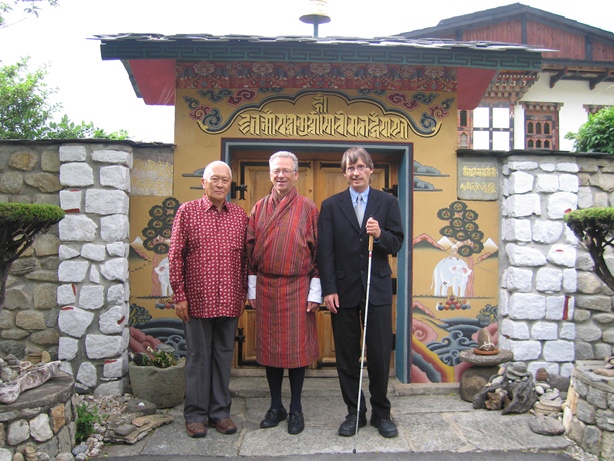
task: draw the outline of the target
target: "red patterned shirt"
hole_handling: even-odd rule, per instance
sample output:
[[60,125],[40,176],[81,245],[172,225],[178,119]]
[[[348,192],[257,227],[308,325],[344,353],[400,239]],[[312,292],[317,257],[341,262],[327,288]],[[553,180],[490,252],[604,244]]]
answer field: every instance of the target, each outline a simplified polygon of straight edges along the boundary
[[247,259],[245,249],[245,241],[248,218],[243,210],[237,205],[225,202],[220,212],[206,196],[202,198],[182,204],[175,215],[169,253],[169,267],[170,283],[173,290],[175,303],[187,300],[190,317],[201,318],[208,318],[224,316],[237,317],[241,315],[245,304],[247,284]]

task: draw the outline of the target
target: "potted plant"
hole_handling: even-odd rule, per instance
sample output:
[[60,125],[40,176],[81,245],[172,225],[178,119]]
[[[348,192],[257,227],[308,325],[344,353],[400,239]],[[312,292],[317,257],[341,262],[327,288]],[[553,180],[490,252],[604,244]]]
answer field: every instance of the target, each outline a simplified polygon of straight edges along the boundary
[[133,394],[137,398],[151,402],[159,408],[167,408],[177,406],[183,401],[185,394],[184,358],[179,359],[175,356],[173,347],[159,345],[156,350],[149,347],[146,352],[140,352],[135,354],[129,364],[129,376]]

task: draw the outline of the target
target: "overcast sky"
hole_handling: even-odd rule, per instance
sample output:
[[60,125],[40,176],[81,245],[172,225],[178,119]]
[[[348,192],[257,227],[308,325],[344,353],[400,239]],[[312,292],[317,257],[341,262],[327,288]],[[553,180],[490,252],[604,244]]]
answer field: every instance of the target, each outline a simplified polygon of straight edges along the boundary
[[[0,29],[0,60],[2,64],[14,64],[20,57],[31,56],[31,70],[43,64],[49,64],[49,75],[45,81],[59,90],[56,97],[71,120],[92,122],[108,131],[127,129],[134,140],[173,143],[173,108],[164,106],[147,106],[135,95],[123,65],[118,61],[103,61],[100,57],[100,41],[90,39],[96,35],[124,33],[156,33],[169,34],[190,33],[259,35],[263,36],[312,35],[313,27],[299,21],[298,17],[310,11],[310,0],[61,0],[57,8],[44,7],[38,18],[25,16],[18,11],[4,17],[11,26]],[[443,19],[514,3],[513,1],[485,0],[462,2],[455,0],[420,2],[413,0],[328,0],[328,12],[332,22],[319,26],[319,36],[380,37],[435,26]],[[522,3],[595,27],[612,32],[614,28],[611,15],[611,0],[592,0],[589,8],[576,1],[535,0]]]

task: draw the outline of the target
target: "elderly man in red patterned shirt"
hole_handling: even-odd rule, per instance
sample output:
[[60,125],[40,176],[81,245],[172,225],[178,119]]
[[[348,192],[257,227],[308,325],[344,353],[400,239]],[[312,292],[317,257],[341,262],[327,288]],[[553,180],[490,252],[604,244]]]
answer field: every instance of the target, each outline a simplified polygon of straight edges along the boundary
[[171,286],[173,290],[176,314],[184,321],[187,347],[187,357],[185,369],[186,389],[184,412],[187,433],[191,437],[206,437],[206,422],[223,434],[233,434],[238,429],[230,418],[231,396],[229,386],[234,343],[238,319],[244,310],[247,287],[247,259],[245,249],[245,242],[248,219],[244,211],[238,206],[225,201],[231,186],[232,174],[228,164],[216,160],[205,167],[202,183],[205,194],[202,198],[182,204],[175,215],[168,258]]

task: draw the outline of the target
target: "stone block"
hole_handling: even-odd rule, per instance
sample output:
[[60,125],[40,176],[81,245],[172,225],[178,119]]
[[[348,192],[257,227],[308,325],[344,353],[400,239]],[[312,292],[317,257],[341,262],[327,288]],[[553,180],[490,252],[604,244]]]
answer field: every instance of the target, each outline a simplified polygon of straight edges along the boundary
[[125,191],[130,193],[131,180],[130,173],[130,169],[123,166],[114,166],[101,167],[100,171],[100,182],[102,186],[106,186]]
[[67,306],[59,310],[58,324],[61,331],[70,336],[78,338],[84,335],[94,319],[94,313],[72,306]]
[[534,215],[541,216],[541,204],[539,194],[529,193],[531,194],[518,195],[514,195],[505,200],[504,205],[505,216],[512,217],[512,218],[523,217]]
[[87,152],[84,146],[80,145],[62,145],[59,149],[59,157],[61,162],[76,162],[74,161],[82,162],[87,159]]
[[564,293],[577,293],[577,271],[574,269],[563,269],[563,278],[562,283]]
[[106,250],[105,245],[99,244],[93,244],[87,243],[82,246],[81,256],[87,259],[94,261],[103,261],[106,256]]
[[83,362],[80,366],[76,377],[77,381],[81,383],[90,388],[95,387],[97,383],[97,371],[96,366],[89,362]]
[[104,305],[105,298],[104,297],[104,287],[97,285],[85,285],[80,288],[79,293],[79,307],[90,310],[98,309]]
[[92,213],[101,215],[122,214],[126,215],[128,213],[129,201],[128,195],[123,191],[117,190],[88,189],[85,194],[85,211],[88,213]]
[[94,172],[91,166],[85,163],[77,162],[73,163],[65,163],[60,166],[60,175],[59,180],[62,185],[66,187],[85,187],[94,185]]
[[566,267],[573,268],[575,267],[576,260],[576,256],[577,252],[575,247],[569,245],[559,244],[553,244],[548,250],[547,256],[547,260],[553,264]]
[[602,330],[598,326],[590,325],[576,325],[576,337],[580,340],[587,342],[594,342],[602,338]]
[[13,446],[17,445],[27,440],[30,436],[30,428],[28,422],[23,419],[19,419],[8,424],[6,439],[8,445]]
[[94,150],[91,156],[92,160],[96,162],[117,164],[124,165],[132,169],[133,163],[133,156],[131,152],[120,151],[118,150],[104,149],[102,150]]
[[97,224],[91,219],[84,215],[72,215],[68,214],[59,222],[59,232],[60,238],[63,242],[72,241],[80,241],[89,242],[93,241],[96,237]]
[[57,286],[54,284],[47,284],[43,283],[35,285],[34,294],[34,307],[37,309],[48,309],[56,307],[57,303],[57,297],[56,299],[57,290]]
[[41,155],[41,170],[52,173],[58,173],[60,170],[60,165],[59,152],[55,150],[45,150]]
[[557,341],[548,341],[544,343],[543,350],[543,356],[546,361],[551,362],[569,362],[575,360],[575,353],[574,342],[570,341],[559,340]]
[[104,334],[116,334],[121,333],[128,324],[128,307],[126,303],[113,306],[100,315],[99,324],[100,332]]
[[127,346],[129,338],[129,334],[128,329],[125,329],[121,336],[119,335],[110,335],[88,334],[85,341],[87,357],[92,360],[115,357],[123,353]]
[[603,282],[599,279],[597,275],[591,272],[578,271],[577,276],[577,288],[579,293],[586,294],[596,294],[602,291]]
[[545,255],[540,250],[530,247],[513,244],[508,244],[505,248],[506,254],[511,265],[520,267],[527,266],[533,266],[533,267],[545,265],[547,261]]
[[609,296],[599,295],[595,295],[591,296],[587,295],[577,295],[574,297],[575,301],[575,306],[578,308],[591,310],[592,311],[611,312],[612,308],[612,301]]
[[576,338],[576,325],[573,323],[569,322],[565,322],[560,325],[560,330],[559,335],[560,339],[573,340],[577,339]]
[[500,333],[512,339],[521,340],[531,339],[530,338],[529,328],[526,322],[518,321],[514,321],[508,318],[504,318],[501,323],[501,329]]
[[559,191],[559,184],[558,179],[555,175],[549,174],[538,174],[536,178],[537,179],[536,186],[536,191],[542,193],[551,193]]
[[514,359],[517,361],[534,360],[538,359],[541,355],[542,349],[541,343],[538,341],[527,340],[523,341],[518,341],[511,340],[509,343],[510,348],[514,355]]
[[0,174],[0,192],[8,194],[17,194],[21,193],[24,183],[23,175],[18,172],[13,171],[9,171],[4,173]]
[[531,328],[531,339],[538,340],[554,340],[558,339],[558,325],[553,322],[536,322]]
[[505,219],[503,222],[502,228],[504,239],[507,241],[532,242],[531,225],[530,220],[526,219]]
[[575,163],[567,162],[557,162],[556,165],[556,171],[563,172],[576,173],[580,171],[580,170],[579,166]]
[[128,371],[128,358],[126,352],[119,357],[111,359],[105,359],[103,366],[103,376],[106,378],[120,378],[126,375]]
[[115,243],[110,243],[106,245],[106,250],[110,256],[121,257],[128,257],[129,253],[129,244],[122,242],[113,242]]
[[580,187],[578,193],[578,209],[590,208],[594,206],[594,201],[592,192],[590,187]]
[[38,311],[25,310],[25,311],[16,312],[15,321],[16,326],[28,331],[43,330],[47,328],[44,315],[42,312]]
[[59,238],[55,235],[50,233],[45,233],[37,236],[32,246],[34,248],[35,254],[39,257],[54,255],[57,255],[60,242]]
[[508,309],[510,318],[517,320],[537,320],[545,318],[545,310],[546,306],[545,297],[543,296],[530,293],[515,293],[510,296]]
[[41,192],[50,193],[57,192],[63,189],[63,186],[57,176],[58,175],[47,173],[42,172],[40,173],[25,174],[24,179],[25,183],[40,190]]
[[60,245],[58,249],[58,255],[60,260],[62,261],[74,258],[80,255],[80,251],[76,250],[76,249],[66,245]]
[[112,281],[114,280],[125,281],[128,279],[128,263],[127,259],[123,258],[114,258],[106,261],[101,267],[101,273],[107,280]]
[[574,192],[572,193],[578,192],[579,188],[579,181],[577,175],[567,174],[561,174],[559,177],[559,190],[566,192]]
[[562,271],[559,269],[554,269],[545,267],[538,269],[536,276],[536,290],[543,292],[558,292],[561,290],[562,282]]
[[563,231],[563,223],[551,221],[534,221],[532,227],[532,237],[535,242],[542,243],[551,244],[558,241]]
[[89,262],[85,261],[74,261],[70,260],[68,261],[63,261],[60,265],[58,269],[58,277],[61,282],[82,282],[85,278],[87,271],[89,267]]
[[[60,337],[58,344],[58,359],[63,360],[70,361],[74,359],[79,351],[79,343],[77,339],[70,338],[65,336]],[[71,373],[72,375],[72,368]]]
[[554,220],[558,219],[562,220],[567,212],[577,209],[577,195],[570,192],[559,192],[550,195],[547,199],[547,217]]
[[110,242],[114,242],[128,238],[129,234],[130,224],[128,216],[120,214],[113,214],[115,215],[106,216],[101,218],[101,230],[100,234],[103,241]]
[[508,189],[510,194],[523,194],[532,191],[533,188],[534,178],[532,174],[529,174],[522,171],[516,171],[511,173],[509,177]]
[[57,303],[62,306],[62,305],[73,304],[76,302],[76,289],[74,284],[66,284],[57,287],[57,294],[56,292],[57,299]]
[[12,168],[21,170],[26,171],[30,171],[36,166],[38,161],[38,157],[36,153],[30,150],[20,151],[14,153],[10,158],[8,162],[8,166]]
[[59,192],[60,204],[61,208],[67,212],[79,212],[83,211],[82,204],[83,191],[76,189],[72,189],[70,190],[63,190]]
[[530,292],[532,291],[533,270],[529,269],[525,269],[512,266],[506,269],[505,274],[506,288],[511,291]]

